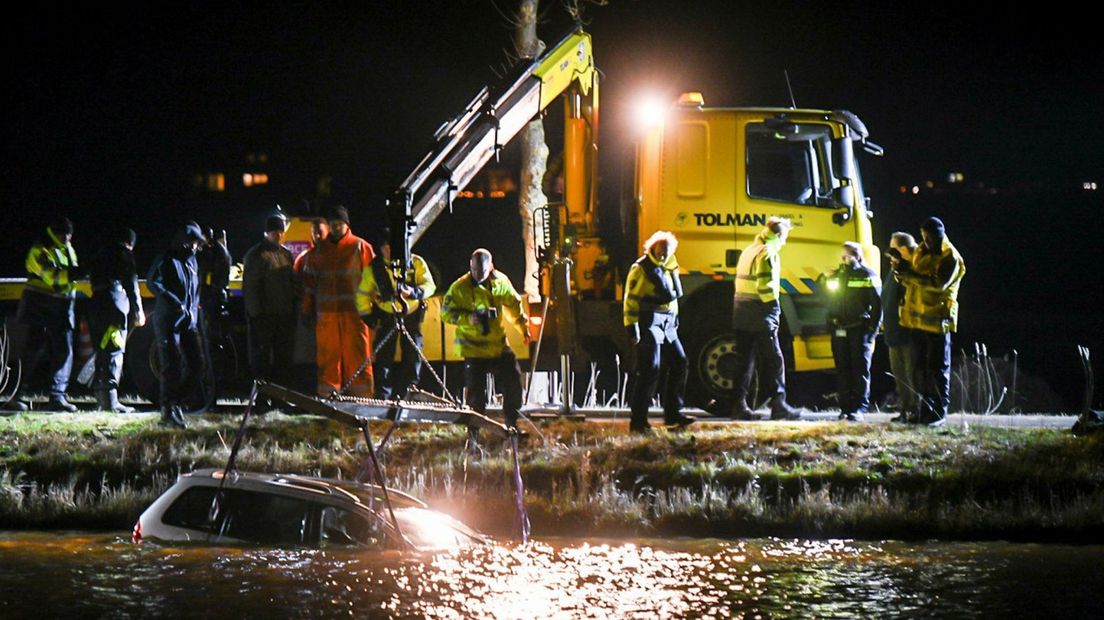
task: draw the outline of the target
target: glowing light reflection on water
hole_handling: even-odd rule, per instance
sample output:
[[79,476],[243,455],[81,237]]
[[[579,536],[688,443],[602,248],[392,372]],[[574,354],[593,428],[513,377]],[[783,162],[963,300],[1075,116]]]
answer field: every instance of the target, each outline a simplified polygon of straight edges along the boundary
[[662,540],[618,541],[548,540],[523,546],[499,544],[458,552],[419,555],[343,550],[245,549],[132,545],[124,537],[84,534],[0,533],[0,616],[50,615],[131,617],[166,616],[285,617],[590,618],[867,617],[973,615],[1034,615],[1101,616],[1104,579],[1099,570],[1104,548],[992,543],[876,543],[836,540]]

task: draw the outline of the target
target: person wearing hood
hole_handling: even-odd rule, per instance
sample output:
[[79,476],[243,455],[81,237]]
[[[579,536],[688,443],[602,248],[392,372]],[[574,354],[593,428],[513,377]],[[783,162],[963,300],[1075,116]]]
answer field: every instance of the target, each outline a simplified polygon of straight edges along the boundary
[[919,423],[940,427],[944,422],[950,405],[951,335],[957,330],[958,307],[958,291],[966,270],[964,260],[946,235],[943,221],[931,216],[921,225],[922,243],[909,262],[895,261],[894,269],[898,279],[906,288],[904,302],[901,308],[900,321],[902,326],[913,330],[919,398]]
[[623,319],[629,341],[636,349],[635,379],[630,402],[631,413],[630,432],[645,433],[649,431],[648,413],[651,402],[657,390],[662,368],[666,368],[666,381],[662,391],[662,402],[665,424],[677,427],[684,427],[694,422],[695,418],[682,414],[688,370],[687,358],[678,335],[678,300],[683,294],[675,252],[678,242],[672,233],[658,230],[644,243],[644,254],[632,264],[627,275],[623,311]]
[[[282,245],[288,221],[281,215],[272,215],[265,220],[265,231],[261,241],[248,250],[243,260],[242,290],[247,322],[248,351],[251,370],[255,379],[272,380],[282,385],[288,385],[296,323],[296,284],[293,272],[293,254]],[[271,408],[271,403],[265,402],[265,406]]]
[[781,315],[779,299],[781,292],[781,249],[785,245],[792,223],[787,219],[772,216],[753,242],[740,253],[735,278],[733,326],[736,331],[735,349],[736,369],[732,418],[739,420],[757,419],[746,401],[757,360],[761,379],[765,379],[772,420],[800,420],[800,412],[786,403],[784,361],[778,337]]
[[335,206],[328,211],[329,235],[301,258],[299,268],[303,297],[299,310],[315,325],[317,376],[316,393],[323,398],[335,393],[359,397],[372,397],[374,387],[371,354],[371,332],[361,319],[357,309],[356,295],[363,270],[370,265],[375,256],[374,248],[365,240],[353,234],[350,227],[348,210],[343,206]]
[[187,222],[176,234],[169,249],[154,260],[147,275],[146,285],[155,297],[154,308],[151,314],[160,368],[160,404],[163,424],[182,428],[186,427],[183,412],[203,367],[202,343],[199,328],[200,285],[196,253],[205,239],[201,229],[195,222]]
[[132,328],[140,327],[146,322],[133,253],[137,235],[131,228],[120,227],[108,238],[109,242],[94,259],[89,270],[93,296],[89,304],[92,343],[96,351],[94,388],[98,405],[101,410],[122,413],[132,413],[134,408],[121,404],[118,399],[118,389],[122,371],[128,334]]
[[[41,356],[45,353],[48,359],[50,379],[47,409],[74,413],[78,408],[65,399],[73,361],[72,336],[76,325],[74,311],[76,280],[83,275],[71,242],[73,231],[72,221],[65,217],[58,217],[46,228],[44,236],[32,246],[24,262],[28,277],[17,311],[17,320],[27,328],[27,337],[20,356],[23,379],[29,381]],[[26,386],[22,385],[6,407],[19,412],[31,409]]]

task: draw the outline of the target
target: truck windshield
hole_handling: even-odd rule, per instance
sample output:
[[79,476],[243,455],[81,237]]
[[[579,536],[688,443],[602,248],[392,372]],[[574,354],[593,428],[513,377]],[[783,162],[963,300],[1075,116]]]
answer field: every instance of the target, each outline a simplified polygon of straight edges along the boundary
[[749,123],[746,129],[746,175],[748,196],[755,198],[796,204],[832,207],[832,190],[841,184],[832,174],[831,163],[832,134],[829,125],[810,123],[788,123],[784,125],[761,123]]

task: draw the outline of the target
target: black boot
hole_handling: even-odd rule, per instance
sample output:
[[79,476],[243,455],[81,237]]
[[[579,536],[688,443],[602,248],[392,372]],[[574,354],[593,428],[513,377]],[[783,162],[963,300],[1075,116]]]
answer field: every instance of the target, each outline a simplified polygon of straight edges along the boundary
[[78,408],[74,405],[68,402],[64,394],[51,396],[46,406],[47,410],[62,411],[70,413],[78,412]]
[[741,421],[752,421],[758,419],[753,410],[748,406],[743,398],[739,398],[734,402],[730,415],[731,419]]
[[4,410],[18,412],[31,410],[31,400],[19,391],[3,406]]
[[107,410],[117,413],[122,413],[127,414],[135,412],[135,408],[124,405],[118,400],[117,390],[108,390],[107,395],[109,409]]
[[671,416],[665,416],[665,424],[672,427],[679,428],[683,428],[692,424],[696,421],[695,417],[682,414],[680,411]]
[[777,396],[772,399],[770,404],[771,412],[771,420],[801,420],[800,410],[794,408],[787,403],[784,396]]
[[164,425],[182,429],[186,428],[186,424],[183,418],[181,409],[177,406],[162,406],[161,413],[162,413],[160,422]]
[[95,393],[97,408],[99,411],[112,412],[114,408],[111,402],[107,391],[97,390]]

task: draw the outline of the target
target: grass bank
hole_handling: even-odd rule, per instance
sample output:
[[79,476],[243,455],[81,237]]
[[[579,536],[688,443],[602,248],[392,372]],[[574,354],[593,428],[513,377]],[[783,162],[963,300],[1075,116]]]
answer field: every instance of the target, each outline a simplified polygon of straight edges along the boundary
[[[1069,432],[1043,429],[953,428],[930,430],[874,424],[815,423],[771,424],[699,424],[690,432],[639,437],[627,435],[625,424],[554,422],[542,426],[521,450],[527,504],[535,533],[546,535],[781,536],[919,539],[927,538],[1104,541],[1104,440],[1100,437],[1074,438]],[[80,414],[22,414],[0,419],[0,528],[129,528],[139,514],[180,472],[224,464],[239,420],[214,414],[196,420],[183,432],[158,427],[155,415]],[[463,430],[439,425],[397,429],[384,456],[390,485],[415,494],[492,534],[509,534],[512,510],[511,462],[502,441],[488,437],[483,455],[465,453]],[[272,414],[252,423],[238,462],[241,469],[355,477],[366,453],[359,433],[321,418]],[[373,430],[380,438],[385,425]]]

